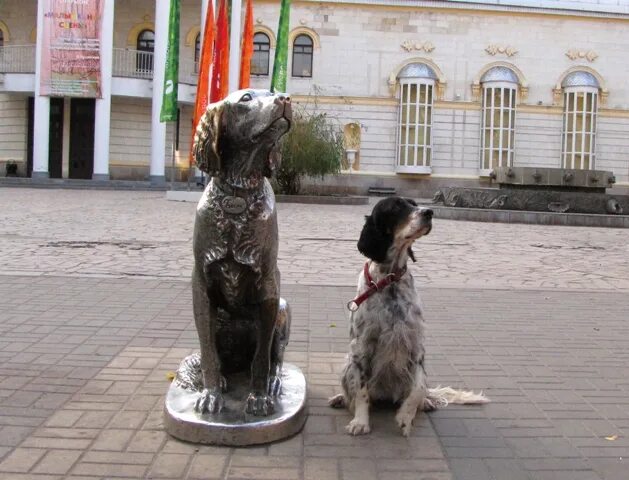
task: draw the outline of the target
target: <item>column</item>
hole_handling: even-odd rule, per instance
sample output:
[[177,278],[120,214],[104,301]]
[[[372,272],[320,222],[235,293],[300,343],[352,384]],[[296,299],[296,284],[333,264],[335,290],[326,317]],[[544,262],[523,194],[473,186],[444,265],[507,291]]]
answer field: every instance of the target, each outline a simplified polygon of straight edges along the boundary
[[113,70],[113,42],[114,20],[114,0],[104,0],[101,33],[101,90],[102,98],[96,99],[95,106],[94,160],[92,179],[104,181],[109,179],[110,124],[111,116],[111,90]]
[[155,36],[153,70],[153,80],[151,142],[150,173],[151,184],[160,185],[165,184],[166,128],[166,124],[160,121],[160,115],[163,98],[163,85],[165,70],[167,48],[168,34],[169,6],[170,2],[163,0],[156,0],[155,5]]
[[35,77],[34,121],[33,150],[33,165],[32,178],[49,178],[49,145],[50,123],[50,97],[40,95],[41,66],[43,35],[43,24],[45,4],[43,0],[37,1],[37,29]]
[[230,36],[230,48],[229,71],[229,91],[232,92],[238,90],[239,86],[240,68],[241,54],[240,56],[241,44],[241,27],[242,5],[242,0],[232,0]]
[[[201,14],[200,37],[201,47],[203,44],[203,37],[205,29],[205,22],[207,15],[208,6],[210,1],[212,1],[213,10],[216,16],[216,0],[202,0],[201,5]],[[201,184],[203,181],[203,173],[195,164],[194,171],[195,184]],[[196,128],[195,124],[192,128]]]

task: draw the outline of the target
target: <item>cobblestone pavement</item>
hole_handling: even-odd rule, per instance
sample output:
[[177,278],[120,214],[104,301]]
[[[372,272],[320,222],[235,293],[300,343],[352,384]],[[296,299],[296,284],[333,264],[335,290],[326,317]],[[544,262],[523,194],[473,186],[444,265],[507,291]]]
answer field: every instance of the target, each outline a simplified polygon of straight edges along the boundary
[[197,345],[188,283],[193,204],[165,202],[163,193],[0,189],[0,480],[96,479],[101,478],[372,480],[625,480],[629,450],[629,357],[627,233],[621,230],[436,221],[434,232],[419,243],[416,273],[426,307],[428,376],[431,383],[485,390],[493,402],[481,407],[450,407],[418,417],[411,439],[399,437],[390,411],[375,412],[371,435],[354,439],[343,432],[349,413],[327,408],[325,399],[338,391],[338,377],[347,347],[347,320],[344,305],[354,292],[351,286],[363,260],[355,251],[355,240],[368,208],[280,204],[282,291],[293,307],[294,323],[286,359],[302,367],[308,379],[310,414],[304,431],[291,439],[262,447],[239,449],[190,445],[168,437],[162,430],[162,401],[168,386],[166,375]]
[[[188,278],[191,270],[191,240],[195,204],[166,201],[163,192],[60,190],[41,190],[0,187],[0,263],[3,273],[24,274],[143,276],[165,278]],[[629,230],[616,229],[480,223],[440,220],[436,218],[433,233],[416,244],[418,262],[412,270],[421,285],[452,287],[629,290]],[[355,245],[365,215],[371,206],[337,206],[278,204],[281,244],[279,264],[284,282],[312,285],[353,285],[363,259],[356,250]]]

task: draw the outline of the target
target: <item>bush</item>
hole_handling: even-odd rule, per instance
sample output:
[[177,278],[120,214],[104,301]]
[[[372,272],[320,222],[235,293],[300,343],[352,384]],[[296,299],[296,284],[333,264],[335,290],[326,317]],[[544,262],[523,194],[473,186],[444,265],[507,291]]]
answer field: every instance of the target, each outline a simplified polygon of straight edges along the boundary
[[329,121],[325,114],[319,113],[308,114],[295,112],[291,129],[283,138],[281,148],[282,160],[276,174],[276,181],[280,193],[289,194],[298,194],[301,188],[301,179],[306,176],[323,178],[327,174],[339,173],[343,148],[343,138],[340,129]]
[[18,167],[17,163],[10,161],[5,164],[6,177],[15,176],[17,176],[18,171]]

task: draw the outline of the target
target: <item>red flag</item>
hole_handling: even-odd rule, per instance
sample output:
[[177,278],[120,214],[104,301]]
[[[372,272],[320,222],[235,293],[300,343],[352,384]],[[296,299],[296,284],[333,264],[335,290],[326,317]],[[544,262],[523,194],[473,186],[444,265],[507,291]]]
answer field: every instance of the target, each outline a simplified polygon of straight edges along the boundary
[[253,17],[253,9],[252,0],[247,0],[245,20],[241,51],[241,58],[240,75],[239,88],[242,89],[249,88],[250,84],[250,71],[251,61],[253,54],[253,38],[254,34]]
[[197,87],[195,104],[192,121],[192,127],[191,148],[190,161],[192,164],[192,150],[195,132],[199,121],[206,109],[209,103],[209,78],[212,61],[215,36],[214,21],[213,2],[209,0],[205,23],[203,41],[199,64],[199,75]]
[[216,38],[214,48],[214,59],[210,92],[210,101],[213,103],[221,100],[228,95],[229,89],[228,80],[229,82],[229,32],[227,6],[227,0],[220,0],[217,18]]

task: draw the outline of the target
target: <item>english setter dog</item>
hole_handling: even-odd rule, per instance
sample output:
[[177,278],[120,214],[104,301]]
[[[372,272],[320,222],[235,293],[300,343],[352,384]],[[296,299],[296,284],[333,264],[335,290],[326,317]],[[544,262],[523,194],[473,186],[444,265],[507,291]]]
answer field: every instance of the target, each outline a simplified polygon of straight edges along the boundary
[[481,404],[489,401],[483,394],[453,389],[449,387],[428,388],[424,363],[423,329],[424,325],[420,300],[411,274],[407,269],[408,258],[415,260],[412,249],[413,242],[431,231],[433,211],[419,206],[413,200],[397,197],[389,197],[378,202],[364,224],[358,243],[358,250],[369,259],[359,277],[357,297],[348,304],[350,311],[350,350],[347,363],[342,374],[342,393],[331,398],[328,405],[337,408],[347,407],[355,415],[346,428],[348,434],[357,435],[369,433],[369,407],[372,402],[381,402],[399,405],[395,419],[404,436],[409,436],[418,408],[429,410],[449,404]]

